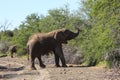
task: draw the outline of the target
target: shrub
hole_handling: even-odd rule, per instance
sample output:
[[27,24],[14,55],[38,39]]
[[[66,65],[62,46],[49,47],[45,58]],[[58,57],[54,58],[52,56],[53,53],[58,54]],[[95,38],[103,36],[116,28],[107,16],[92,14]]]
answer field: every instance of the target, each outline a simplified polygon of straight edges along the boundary
[[106,53],[105,58],[105,59],[107,62],[107,63],[110,68],[120,68],[120,49],[115,49],[111,51]]

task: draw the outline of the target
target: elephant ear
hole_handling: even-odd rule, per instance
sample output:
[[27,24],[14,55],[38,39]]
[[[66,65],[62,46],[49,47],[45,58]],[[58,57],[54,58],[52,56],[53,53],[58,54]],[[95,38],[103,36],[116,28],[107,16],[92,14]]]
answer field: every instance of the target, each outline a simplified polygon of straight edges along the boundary
[[65,43],[66,44],[67,43],[66,38],[63,32],[61,31],[57,31],[59,32],[55,32],[54,39],[59,43]]

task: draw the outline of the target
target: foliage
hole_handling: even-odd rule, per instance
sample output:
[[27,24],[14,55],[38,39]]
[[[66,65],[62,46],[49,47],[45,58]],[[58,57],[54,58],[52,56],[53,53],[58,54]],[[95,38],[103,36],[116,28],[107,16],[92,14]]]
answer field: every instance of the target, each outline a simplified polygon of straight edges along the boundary
[[120,68],[120,49],[115,49],[111,51],[110,51],[105,54],[105,59],[108,63],[108,66],[111,68]]
[[87,0],[85,1],[83,0],[83,9],[85,13],[83,13],[87,15],[87,17],[88,27],[85,29],[80,38],[80,40],[83,40],[78,43],[81,44],[80,48],[82,48],[84,50],[85,54],[85,60],[88,64],[90,66],[95,65],[101,61],[104,60],[103,57],[104,53],[110,50],[115,48],[120,47],[119,43],[120,39],[120,29],[119,25],[120,26],[119,22],[120,16],[120,12],[119,8],[120,8],[119,0],[112,0],[114,1],[106,0]]

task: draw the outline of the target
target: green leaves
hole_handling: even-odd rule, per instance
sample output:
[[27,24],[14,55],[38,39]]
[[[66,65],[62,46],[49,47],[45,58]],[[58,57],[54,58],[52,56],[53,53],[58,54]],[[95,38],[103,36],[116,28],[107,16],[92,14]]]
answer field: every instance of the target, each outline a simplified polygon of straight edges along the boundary
[[[120,31],[118,31],[120,28],[120,27],[118,27],[120,17],[118,17],[120,14],[120,9],[119,11],[120,7],[119,0],[111,0],[113,1],[107,0],[85,0],[87,1],[83,1],[83,6],[84,10],[86,10],[84,14],[86,14],[88,16],[89,24],[87,24],[91,26],[91,28],[90,29],[86,28],[88,32],[86,32],[86,33],[82,35],[86,37],[81,37],[83,40],[81,42],[82,47],[80,47],[84,50],[85,54],[86,62],[88,62],[88,65],[93,65],[95,61],[96,63],[96,64],[103,60],[104,60],[103,57],[106,52],[117,47],[120,47],[118,39],[118,35],[120,34]],[[116,41],[116,45],[115,43]],[[113,31],[114,30],[116,31]]]

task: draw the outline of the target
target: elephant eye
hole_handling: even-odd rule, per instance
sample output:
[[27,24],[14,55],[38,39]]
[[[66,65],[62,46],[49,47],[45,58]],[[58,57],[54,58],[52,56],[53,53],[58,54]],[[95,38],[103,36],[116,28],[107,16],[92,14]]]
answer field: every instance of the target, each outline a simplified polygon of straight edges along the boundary
[[62,34],[65,38],[66,34],[66,33],[62,32]]

